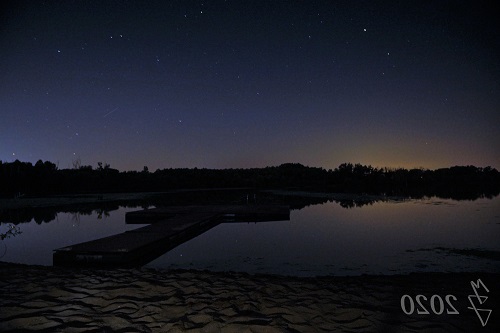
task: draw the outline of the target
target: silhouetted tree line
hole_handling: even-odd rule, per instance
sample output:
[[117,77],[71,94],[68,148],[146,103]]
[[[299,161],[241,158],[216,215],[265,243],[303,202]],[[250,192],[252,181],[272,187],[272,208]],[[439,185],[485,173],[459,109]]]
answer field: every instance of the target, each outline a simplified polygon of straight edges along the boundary
[[17,160],[9,163],[0,162],[0,195],[4,197],[89,193],[163,191],[175,189],[223,188],[279,189],[330,192],[378,194],[394,196],[409,196],[413,197],[434,196],[457,199],[474,199],[480,197],[492,197],[500,194],[500,173],[492,167],[458,166],[433,170],[421,169],[401,169],[379,168],[358,164],[344,163],[333,170],[306,166],[296,163],[289,163],[273,167],[241,169],[163,169],[150,172],[146,166],[142,171],[131,171],[121,172],[101,163],[96,168],[78,165],[72,169],[58,169],[54,163],[40,160],[34,164]]

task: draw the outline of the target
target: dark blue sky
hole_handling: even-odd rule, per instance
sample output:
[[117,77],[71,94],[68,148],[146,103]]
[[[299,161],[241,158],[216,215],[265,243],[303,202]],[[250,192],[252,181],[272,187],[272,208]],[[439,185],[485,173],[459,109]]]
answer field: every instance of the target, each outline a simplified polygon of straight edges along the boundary
[[494,2],[474,1],[82,1],[12,1],[2,5],[0,34],[0,161],[49,159],[65,169],[78,159],[85,165],[96,166],[99,160],[121,170],[141,170],[146,165],[151,169],[175,167],[260,167],[290,162],[333,168],[344,162],[358,162],[377,166],[434,168],[470,164],[500,168],[500,66],[498,12],[492,8]]

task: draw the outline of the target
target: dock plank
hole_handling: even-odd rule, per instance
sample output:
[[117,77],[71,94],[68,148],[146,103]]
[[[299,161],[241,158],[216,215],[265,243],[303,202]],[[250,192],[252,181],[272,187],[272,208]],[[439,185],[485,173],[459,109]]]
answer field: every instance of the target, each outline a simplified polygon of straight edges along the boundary
[[65,266],[140,266],[169,250],[223,222],[289,220],[289,208],[285,206],[255,206],[176,206],[143,210],[126,213],[126,223],[151,224],[139,228],[115,235],[73,245],[54,250],[53,259],[54,265]]

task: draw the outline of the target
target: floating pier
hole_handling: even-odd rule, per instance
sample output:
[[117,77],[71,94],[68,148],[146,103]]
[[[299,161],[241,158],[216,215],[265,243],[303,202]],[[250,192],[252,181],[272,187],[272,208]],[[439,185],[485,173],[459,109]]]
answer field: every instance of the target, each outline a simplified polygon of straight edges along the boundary
[[141,266],[179,245],[199,235],[221,223],[233,222],[256,222],[290,220],[289,206],[263,205],[235,205],[233,206],[178,206],[150,209],[126,213],[125,222],[129,224],[149,224],[149,225],[108,237],[77,244],[54,250],[53,257],[53,264],[59,266],[90,266],[113,267],[134,267]]

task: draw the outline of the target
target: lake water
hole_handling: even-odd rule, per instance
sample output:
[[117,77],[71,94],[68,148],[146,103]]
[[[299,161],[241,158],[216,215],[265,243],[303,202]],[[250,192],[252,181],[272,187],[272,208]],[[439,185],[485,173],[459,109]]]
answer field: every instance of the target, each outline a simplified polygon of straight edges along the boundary
[[[328,275],[394,274],[422,271],[448,272],[473,271],[500,272],[500,196],[493,199],[480,199],[473,201],[458,201],[434,198],[418,200],[376,202],[372,204],[348,209],[334,202],[307,206],[299,210],[292,210],[288,221],[249,223],[222,223],[193,239],[179,246],[151,262],[146,266],[161,268],[206,269],[217,271],[243,271],[253,273],[267,273],[304,276]],[[54,249],[123,232],[141,226],[125,224],[125,212],[143,209],[121,207],[106,214],[95,210],[89,214],[67,213],[59,212],[55,220],[39,223],[34,222],[16,224],[21,234],[0,241],[0,260],[4,261],[31,264],[52,265],[52,254]],[[7,224],[2,223],[0,232],[6,232]]]

